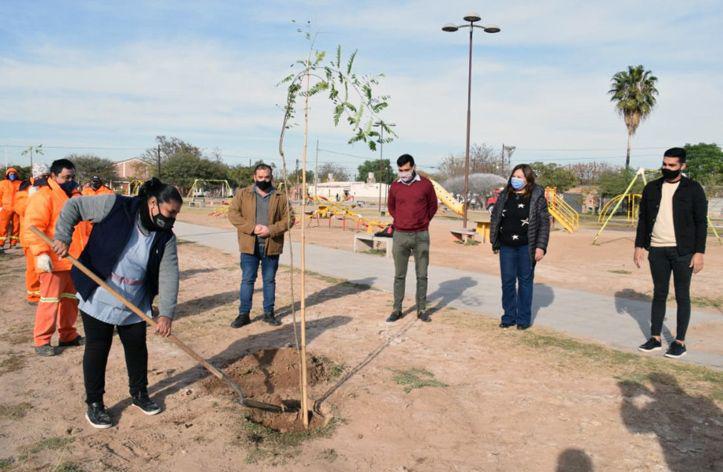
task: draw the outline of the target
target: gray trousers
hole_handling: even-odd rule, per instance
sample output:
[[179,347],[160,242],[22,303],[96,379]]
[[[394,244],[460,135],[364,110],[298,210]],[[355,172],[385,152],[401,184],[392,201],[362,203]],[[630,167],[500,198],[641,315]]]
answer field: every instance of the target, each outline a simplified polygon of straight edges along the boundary
[[417,311],[426,310],[427,298],[428,272],[430,240],[428,231],[412,232],[407,232],[395,230],[393,234],[393,256],[395,267],[394,290],[394,311],[401,311],[405,292],[405,286],[409,257],[414,255],[416,278],[417,278],[416,297]]

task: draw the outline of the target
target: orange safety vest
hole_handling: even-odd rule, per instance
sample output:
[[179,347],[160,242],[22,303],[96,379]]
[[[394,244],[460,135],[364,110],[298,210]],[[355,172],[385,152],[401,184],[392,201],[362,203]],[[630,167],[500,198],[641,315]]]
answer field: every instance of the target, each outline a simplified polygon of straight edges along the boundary
[[98,190],[94,190],[89,186],[85,188],[82,192],[82,196],[90,196],[107,195],[111,195],[116,193],[105,185],[101,185]]
[[11,173],[19,174],[13,167],[7,169],[4,180],[0,181],[0,207],[2,207],[4,211],[14,212],[15,196],[21,184],[21,180],[19,178],[14,181],[7,180],[7,176]]
[[[62,208],[69,199],[66,193],[51,177],[47,185],[40,188],[29,200],[23,221],[26,230],[24,236],[27,246],[33,255],[50,254],[54,272],[71,270],[72,265],[69,260],[59,258],[48,245],[30,230],[30,226],[35,226],[51,239],[55,238],[55,227]],[[83,249],[80,227],[76,227],[70,246],[70,254],[75,257],[79,256]],[[79,192],[75,191],[73,197],[80,196]]]

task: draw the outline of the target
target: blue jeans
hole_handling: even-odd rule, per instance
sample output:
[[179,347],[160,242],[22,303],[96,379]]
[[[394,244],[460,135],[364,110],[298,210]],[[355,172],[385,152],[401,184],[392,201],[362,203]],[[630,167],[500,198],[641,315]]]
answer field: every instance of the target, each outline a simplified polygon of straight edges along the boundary
[[242,279],[240,289],[240,300],[239,313],[250,313],[252,306],[252,300],[259,264],[261,264],[263,285],[263,303],[264,313],[273,313],[275,302],[275,292],[276,284],[275,279],[279,262],[279,256],[264,256],[264,245],[256,243],[254,255],[242,253],[240,257],[240,262],[242,273]]
[[504,311],[501,321],[505,323],[521,325],[530,325],[532,321],[532,308],[534,267],[530,257],[528,245],[516,247],[503,245],[500,248],[500,263],[502,286],[502,304]]

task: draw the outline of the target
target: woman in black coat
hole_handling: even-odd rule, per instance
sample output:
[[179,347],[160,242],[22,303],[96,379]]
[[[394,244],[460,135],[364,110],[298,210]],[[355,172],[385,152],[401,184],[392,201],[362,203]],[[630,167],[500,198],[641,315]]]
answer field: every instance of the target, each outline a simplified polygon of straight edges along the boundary
[[528,164],[520,164],[513,169],[507,187],[501,192],[491,215],[490,236],[493,250],[500,255],[500,264],[502,284],[502,303],[504,311],[500,325],[501,329],[516,325],[519,330],[527,329],[532,323],[532,307],[534,270],[535,266],[546,254],[550,228],[550,219],[544,189],[535,183],[535,173]]

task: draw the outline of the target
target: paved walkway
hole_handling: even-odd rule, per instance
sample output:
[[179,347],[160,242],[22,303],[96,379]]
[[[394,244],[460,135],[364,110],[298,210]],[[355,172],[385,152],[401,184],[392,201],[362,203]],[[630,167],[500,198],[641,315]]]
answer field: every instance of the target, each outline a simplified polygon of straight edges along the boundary
[[[534,324],[561,331],[577,337],[592,339],[622,350],[631,351],[644,341],[649,331],[649,303],[535,283],[533,309]],[[431,308],[450,306],[467,311],[495,317],[501,314],[499,278],[488,274],[458,270],[451,268],[434,266],[429,269],[428,301]],[[306,254],[307,270],[372,286],[390,292],[393,285],[393,262],[386,258],[307,244]],[[175,228],[178,237],[217,249],[238,257],[236,231],[177,222]],[[682,360],[723,369],[723,356],[720,349],[697,341],[694,329],[687,338],[690,350]],[[723,315],[693,311],[691,325],[723,323]],[[407,288],[407,302],[412,304],[415,284],[413,260],[410,260]],[[299,246],[294,244],[295,265],[299,263]],[[674,323],[676,313],[669,308],[668,319]],[[280,263],[289,263],[288,251],[284,252]],[[672,338],[666,322],[663,335]],[[348,245],[351,249],[352,237],[350,232]],[[380,319],[388,313],[379,313]]]

